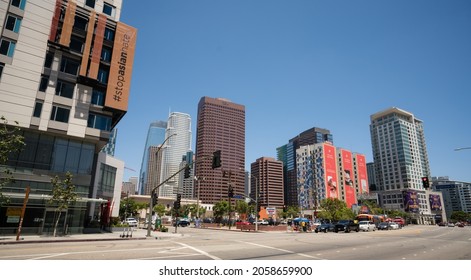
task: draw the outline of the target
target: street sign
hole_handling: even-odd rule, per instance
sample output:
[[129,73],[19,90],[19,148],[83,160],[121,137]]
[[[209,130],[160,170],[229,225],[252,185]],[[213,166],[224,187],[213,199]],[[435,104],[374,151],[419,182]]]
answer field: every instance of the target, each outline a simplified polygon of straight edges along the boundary
[[241,195],[233,195],[233,198],[238,199],[242,199],[245,198]]

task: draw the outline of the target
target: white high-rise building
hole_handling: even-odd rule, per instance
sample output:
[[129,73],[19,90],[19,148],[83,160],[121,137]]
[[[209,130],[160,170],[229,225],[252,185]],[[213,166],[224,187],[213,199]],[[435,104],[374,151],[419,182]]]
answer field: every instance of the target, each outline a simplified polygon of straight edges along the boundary
[[[191,118],[189,114],[176,112],[171,112],[169,118],[166,133],[166,137],[167,141],[162,149],[163,155],[160,181],[163,182],[179,171],[183,156],[185,156],[191,149],[191,139],[192,135],[191,128]],[[170,197],[175,196],[178,192],[179,180],[182,177],[178,175],[173,177],[159,188],[159,196]]]
[[430,172],[424,133],[423,122],[415,117],[412,113],[394,107],[371,115],[371,121],[370,128],[377,186],[378,190],[383,191],[408,189],[423,190],[421,177],[430,177]]
[[422,182],[422,177],[431,178],[425,140],[423,122],[416,118],[412,113],[393,107],[372,115],[370,129],[372,144],[376,188],[381,206],[388,209],[399,210],[411,213],[412,223],[435,223],[435,216],[443,211],[441,207],[433,208],[429,202],[431,198],[441,199],[440,194],[424,188]]

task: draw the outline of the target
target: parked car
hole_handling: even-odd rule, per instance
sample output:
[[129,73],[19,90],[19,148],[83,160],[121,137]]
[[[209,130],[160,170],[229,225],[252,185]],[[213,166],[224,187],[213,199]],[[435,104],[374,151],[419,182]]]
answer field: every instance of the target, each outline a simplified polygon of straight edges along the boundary
[[450,222],[449,222],[447,226],[449,227],[453,227],[456,225],[454,223]]
[[382,223],[379,223],[377,228],[379,229],[377,230],[387,230],[391,229],[389,227],[389,223],[385,222],[380,222]]
[[363,231],[374,231],[376,230],[376,226],[373,222],[369,221],[360,221],[359,224],[359,229]]
[[251,223],[247,221],[238,221],[237,220],[236,225],[251,225]]
[[359,224],[354,222],[353,220],[341,220],[336,224],[335,225],[334,232],[336,232],[343,231],[347,233],[351,231],[354,231],[359,232]]
[[321,232],[327,233],[328,232],[333,232],[335,228],[335,225],[331,223],[323,223],[319,225],[315,228],[315,231],[316,233]]
[[185,227],[190,225],[190,221],[186,219],[180,219],[182,220],[178,220],[175,225],[175,222],[174,225],[174,226],[176,225],[177,226]]
[[399,224],[398,224],[394,222],[390,222],[388,225],[389,229],[396,230],[394,229],[398,229],[400,228]]
[[125,224],[131,227],[137,227],[138,223],[136,219],[134,218],[126,218],[123,222],[123,224]]
[[438,226],[444,226],[442,227],[446,226],[446,223],[444,222],[440,222],[439,221]]
[[259,220],[256,222],[254,220],[254,224],[257,223],[257,224],[262,225],[269,225],[269,222],[266,220]]

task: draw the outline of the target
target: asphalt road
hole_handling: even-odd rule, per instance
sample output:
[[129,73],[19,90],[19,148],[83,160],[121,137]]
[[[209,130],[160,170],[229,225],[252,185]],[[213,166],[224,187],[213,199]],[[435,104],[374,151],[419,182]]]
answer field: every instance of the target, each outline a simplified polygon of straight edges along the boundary
[[252,232],[227,231],[189,228],[178,228],[179,235],[163,239],[127,240],[90,242],[42,243],[4,245],[0,246],[0,261],[5,260],[471,260],[471,227],[457,228],[411,225],[399,230],[367,232],[335,233]]

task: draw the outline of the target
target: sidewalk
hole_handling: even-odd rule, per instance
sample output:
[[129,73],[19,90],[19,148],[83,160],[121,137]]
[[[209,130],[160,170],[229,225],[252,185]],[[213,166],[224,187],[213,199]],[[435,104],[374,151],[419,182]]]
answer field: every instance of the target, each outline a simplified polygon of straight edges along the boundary
[[151,231],[151,236],[147,238],[147,229],[141,229],[137,228],[132,231],[126,232],[121,231],[96,233],[86,234],[75,234],[64,236],[59,236],[55,237],[48,235],[21,235],[18,241],[16,235],[0,235],[0,245],[15,244],[38,243],[65,242],[76,242],[99,241],[128,240],[162,239],[176,237],[181,237],[181,234],[170,232],[157,232]]

